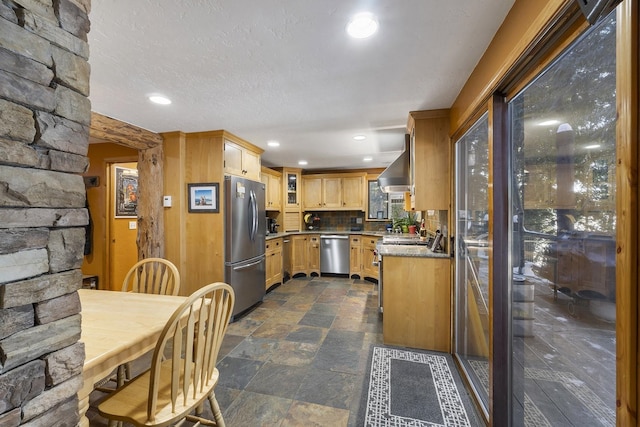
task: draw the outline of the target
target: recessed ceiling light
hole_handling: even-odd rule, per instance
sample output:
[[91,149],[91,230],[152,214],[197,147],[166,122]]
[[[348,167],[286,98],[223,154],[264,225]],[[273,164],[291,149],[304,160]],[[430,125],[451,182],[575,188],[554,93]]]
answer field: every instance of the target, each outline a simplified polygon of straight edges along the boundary
[[369,162],[373,160],[372,157],[368,156],[366,157],[364,157],[363,160],[365,162]]
[[377,31],[378,27],[378,22],[374,15],[370,13],[358,13],[350,20],[347,26],[346,30],[348,34],[352,37],[357,38],[366,38],[371,36]]
[[162,105],[167,105],[171,104],[172,101],[166,97],[159,95],[153,95],[148,98],[151,102]]
[[298,163],[298,164],[303,166],[308,164],[309,163],[305,160],[300,160]]
[[588,145],[583,148],[587,149],[596,149],[601,147],[601,145],[599,144],[591,144],[593,145]]
[[267,142],[267,145],[271,147],[279,147],[280,145],[279,141],[271,140]]
[[353,139],[359,141],[365,140],[366,138],[366,136],[364,135],[357,135],[353,136]]

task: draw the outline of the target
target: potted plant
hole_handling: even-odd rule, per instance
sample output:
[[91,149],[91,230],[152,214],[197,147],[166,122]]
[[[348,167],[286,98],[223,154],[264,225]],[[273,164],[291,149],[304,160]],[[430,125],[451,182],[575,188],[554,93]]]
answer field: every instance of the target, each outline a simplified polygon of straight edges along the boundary
[[408,212],[407,215],[402,217],[393,219],[393,227],[396,231],[399,227],[403,233],[409,233],[409,227],[414,227],[413,233],[415,232],[416,220],[416,214],[412,212]]

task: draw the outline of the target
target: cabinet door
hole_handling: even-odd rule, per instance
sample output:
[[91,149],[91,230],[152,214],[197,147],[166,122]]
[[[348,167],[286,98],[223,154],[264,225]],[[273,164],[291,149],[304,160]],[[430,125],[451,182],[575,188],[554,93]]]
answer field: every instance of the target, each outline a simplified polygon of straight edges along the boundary
[[300,212],[284,212],[284,231],[300,231],[301,217]]
[[378,267],[374,265],[374,261],[377,262],[376,248],[377,238],[365,237],[363,245],[363,272],[365,277],[369,277],[371,278],[378,279],[379,275],[378,271]]
[[270,194],[272,190],[271,188],[269,178],[271,176],[265,173],[262,173],[261,177],[261,181],[265,186],[265,208],[266,210],[270,210]]
[[323,207],[322,198],[322,178],[304,178],[303,201],[303,205],[306,210],[315,209],[320,209]]
[[412,146],[414,150],[413,156],[415,163],[412,169],[415,187],[412,202],[412,209],[417,211],[430,210],[448,210],[450,198],[450,147],[448,134],[449,122],[448,114],[439,116],[415,120],[414,139]]
[[269,206],[271,210],[275,210],[280,211],[281,207],[281,179],[277,176],[269,175]]
[[356,275],[361,276],[362,274],[362,248],[361,237],[357,236],[350,236],[350,276]]
[[285,209],[290,208],[294,208],[299,210],[300,206],[299,193],[300,178],[300,174],[296,172],[288,172],[286,170],[283,176],[284,199]]
[[242,151],[242,164],[243,174],[246,178],[251,179],[256,181],[260,180],[261,162],[260,155],[254,152],[244,149]]
[[340,209],[343,207],[342,198],[342,178],[324,178],[322,181],[322,207],[328,209]]
[[360,176],[361,177],[350,177],[342,179],[342,186],[343,192],[342,196],[343,200],[343,208],[347,208],[353,210],[365,210],[364,193],[365,182],[364,177]]
[[273,245],[272,241],[268,241],[265,245],[266,270],[266,274],[265,289],[267,289],[271,286],[273,282],[274,272]]
[[320,265],[319,267],[320,259],[320,241],[319,236],[315,235],[309,237],[308,267],[309,274],[313,273],[320,274]]
[[224,165],[225,173],[238,176],[244,176],[243,172],[242,157],[242,148],[228,141],[225,141],[224,148]]
[[306,236],[298,235],[300,236],[291,236],[291,276],[293,277],[295,274],[302,273],[306,274],[308,261],[307,262],[308,246],[308,240]]

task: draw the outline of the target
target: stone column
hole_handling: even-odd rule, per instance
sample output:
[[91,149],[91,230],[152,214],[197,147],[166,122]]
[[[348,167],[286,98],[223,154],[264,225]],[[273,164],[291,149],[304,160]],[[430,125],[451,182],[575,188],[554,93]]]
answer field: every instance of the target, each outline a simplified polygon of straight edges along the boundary
[[80,306],[77,290],[81,286],[84,239],[84,227],[88,222],[82,174],[88,166],[87,152],[90,120],[88,46],[90,0],[13,0],[0,3],[0,426],[50,426],[73,426],[79,423],[77,393],[81,386],[85,347],[79,342],[81,325]]

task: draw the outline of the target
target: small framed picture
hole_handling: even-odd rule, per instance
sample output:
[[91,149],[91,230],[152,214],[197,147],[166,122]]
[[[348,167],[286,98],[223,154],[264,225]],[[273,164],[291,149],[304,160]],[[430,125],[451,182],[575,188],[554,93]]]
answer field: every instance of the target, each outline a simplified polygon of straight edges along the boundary
[[384,219],[384,211],[380,210],[378,210],[377,213],[377,219]]
[[219,213],[219,183],[193,183],[188,185],[188,212],[193,213]]
[[115,195],[115,209],[114,218],[135,218],[137,215],[138,178],[138,171],[139,170],[115,166]]

